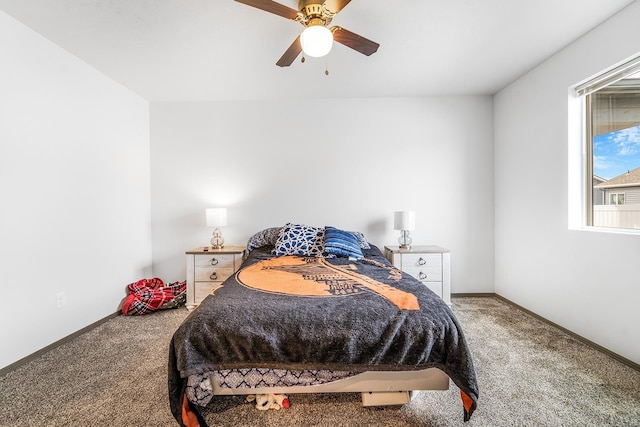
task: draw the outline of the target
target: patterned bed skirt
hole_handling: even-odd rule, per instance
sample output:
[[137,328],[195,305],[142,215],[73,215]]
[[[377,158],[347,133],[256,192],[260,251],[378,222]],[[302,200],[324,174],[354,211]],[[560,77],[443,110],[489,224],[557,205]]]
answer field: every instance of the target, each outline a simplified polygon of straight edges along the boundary
[[186,389],[187,399],[198,406],[204,407],[208,405],[214,395],[214,389],[212,382],[220,388],[233,389],[253,389],[263,387],[315,386],[328,383],[350,377],[358,374],[357,372],[345,371],[317,370],[288,370],[253,368],[242,369],[222,370],[189,376]]

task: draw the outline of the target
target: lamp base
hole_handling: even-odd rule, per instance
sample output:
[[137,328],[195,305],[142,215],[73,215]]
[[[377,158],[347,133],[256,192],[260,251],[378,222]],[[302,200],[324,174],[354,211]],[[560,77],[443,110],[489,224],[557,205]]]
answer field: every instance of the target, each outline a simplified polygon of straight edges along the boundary
[[409,230],[401,230],[401,234],[398,240],[401,249],[409,249],[411,248],[412,238],[411,239]]
[[212,246],[212,249],[222,249],[224,246],[224,240],[221,233],[220,229],[216,227],[214,230],[212,237],[210,241]]

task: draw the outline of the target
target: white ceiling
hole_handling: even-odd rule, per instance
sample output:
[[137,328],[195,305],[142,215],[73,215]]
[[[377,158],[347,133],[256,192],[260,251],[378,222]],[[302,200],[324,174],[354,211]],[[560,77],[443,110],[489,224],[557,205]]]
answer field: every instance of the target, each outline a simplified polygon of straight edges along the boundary
[[[316,97],[413,96],[448,94],[492,94],[635,0],[353,0],[331,22],[380,43],[378,52],[368,57],[337,43],[326,59],[309,59],[303,64],[297,60],[288,68],[277,67],[275,63],[301,31],[300,24],[231,0],[0,0],[1,9],[118,82],[152,101],[179,101],[233,99],[265,99],[307,96]],[[297,0],[279,0],[283,4],[297,10]],[[325,67],[329,68],[330,76],[324,76]]]

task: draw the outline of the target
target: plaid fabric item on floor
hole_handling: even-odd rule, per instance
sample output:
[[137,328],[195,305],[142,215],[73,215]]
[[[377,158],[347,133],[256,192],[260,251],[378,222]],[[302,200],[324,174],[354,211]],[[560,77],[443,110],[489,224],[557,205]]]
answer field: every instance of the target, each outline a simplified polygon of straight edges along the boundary
[[175,282],[165,286],[163,281],[157,277],[150,279],[142,279],[127,286],[129,293],[124,302],[122,308],[123,315],[143,315],[167,307],[177,306],[180,304],[171,304],[172,301],[181,301],[186,291],[186,281]]

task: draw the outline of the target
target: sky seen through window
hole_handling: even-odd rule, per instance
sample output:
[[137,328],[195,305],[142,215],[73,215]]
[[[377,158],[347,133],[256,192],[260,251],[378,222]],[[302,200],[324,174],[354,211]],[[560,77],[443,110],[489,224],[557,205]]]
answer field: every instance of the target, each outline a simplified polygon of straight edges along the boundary
[[606,180],[613,178],[634,169],[640,167],[640,125],[600,135],[593,138],[593,152],[594,174]]

